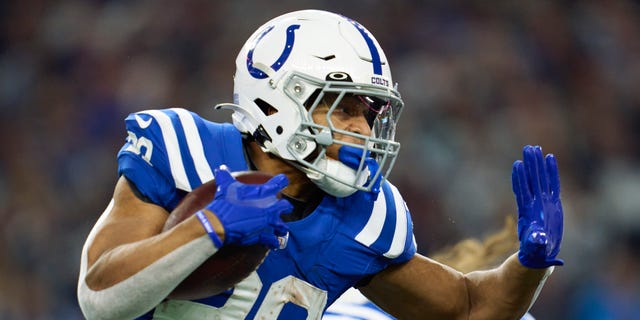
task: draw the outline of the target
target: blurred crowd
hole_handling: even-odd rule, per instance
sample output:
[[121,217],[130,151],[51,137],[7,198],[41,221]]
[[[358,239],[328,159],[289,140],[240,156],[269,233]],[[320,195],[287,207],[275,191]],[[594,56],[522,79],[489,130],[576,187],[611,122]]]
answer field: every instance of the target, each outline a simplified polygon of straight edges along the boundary
[[216,103],[231,101],[235,56],[246,39],[259,25],[284,12],[306,8],[317,8],[342,13],[364,24],[383,46],[406,104],[396,136],[404,146],[390,179],[402,192],[412,212],[419,251],[424,255],[468,237],[482,237],[500,228],[505,216],[516,214],[510,179],[512,162],[521,157],[522,146],[535,143],[558,158],[565,211],[565,235],[561,255],[567,266],[557,268],[531,312],[539,319],[640,319],[640,50],[640,1],[391,1],[375,0],[351,1],[308,0],[264,1],[207,1],[24,0],[0,2],[0,187],[0,319],[81,319],[75,292],[81,247],[88,232],[108,202],[117,177],[115,156],[126,136],[123,119],[130,112],[152,108],[184,106],[214,121],[228,121],[229,114],[211,109]]

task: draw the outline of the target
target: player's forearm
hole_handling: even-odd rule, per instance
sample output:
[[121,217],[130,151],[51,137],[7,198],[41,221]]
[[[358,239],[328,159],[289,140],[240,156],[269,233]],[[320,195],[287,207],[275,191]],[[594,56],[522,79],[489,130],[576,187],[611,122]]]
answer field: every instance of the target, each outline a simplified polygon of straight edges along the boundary
[[[217,251],[197,220],[190,218],[171,230],[159,235],[117,247],[107,251],[88,269],[88,245],[83,249],[78,292],[79,302],[86,319],[115,319],[134,318],[145,313],[160,302],[188,275]],[[89,242],[94,238],[90,235]]]
[[525,267],[518,261],[517,255],[512,255],[498,268],[493,270],[472,272],[466,275],[467,287],[469,291],[470,303],[469,319],[519,319],[530,307],[549,273],[548,269],[533,269]]
[[[94,263],[89,266],[85,280],[90,288],[96,290],[104,289],[112,286],[134,275],[157,261],[169,253],[196,239],[206,235],[205,230],[195,217],[190,217],[175,228],[152,237],[126,244],[121,245],[109,250],[106,250]],[[213,215],[209,215],[213,223],[218,222]]]
[[110,287],[99,289],[90,288],[86,281],[82,281],[83,274],[81,270],[81,278],[78,288],[79,303],[84,314],[87,319],[131,319],[146,313],[168,296],[175,287],[204,261],[216,251],[209,238],[205,235],[172,251],[140,271]]

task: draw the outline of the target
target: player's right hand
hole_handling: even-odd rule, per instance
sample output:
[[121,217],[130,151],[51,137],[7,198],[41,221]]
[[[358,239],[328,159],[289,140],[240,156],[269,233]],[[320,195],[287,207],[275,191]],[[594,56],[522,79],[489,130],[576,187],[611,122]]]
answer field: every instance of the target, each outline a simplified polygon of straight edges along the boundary
[[280,215],[290,212],[293,207],[288,201],[277,197],[278,192],[288,185],[288,178],[283,174],[276,175],[264,184],[244,184],[235,180],[225,165],[213,170],[217,187],[214,199],[206,208],[216,215],[224,228],[225,236],[224,244],[234,244],[243,245],[262,244],[272,248],[278,248],[280,244],[277,237],[286,237],[288,233],[288,228],[281,219]]

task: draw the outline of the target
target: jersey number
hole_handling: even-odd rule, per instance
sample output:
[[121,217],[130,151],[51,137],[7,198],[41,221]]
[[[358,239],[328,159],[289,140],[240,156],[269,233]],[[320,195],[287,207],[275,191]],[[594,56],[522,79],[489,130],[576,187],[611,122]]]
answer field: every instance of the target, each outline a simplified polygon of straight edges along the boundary
[[138,137],[132,132],[128,130],[128,137],[127,139],[130,145],[126,149],[126,150],[142,157],[145,161],[151,165],[151,158],[153,150],[153,142],[145,137]]
[[[202,304],[189,301],[173,300],[166,301],[157,307],[153,319],[245,319],[257,300],[263,284],[257,273],[253,272],[250,276],[235,286],[234,291],[223,307],[217,308]],[[269,288],[254,318],[259,319],[277,319],[285,304],[289,302],[307,309],[307,320],[320,319],[327,301],[327,292],[293,276],[288,276],[273,283]]]

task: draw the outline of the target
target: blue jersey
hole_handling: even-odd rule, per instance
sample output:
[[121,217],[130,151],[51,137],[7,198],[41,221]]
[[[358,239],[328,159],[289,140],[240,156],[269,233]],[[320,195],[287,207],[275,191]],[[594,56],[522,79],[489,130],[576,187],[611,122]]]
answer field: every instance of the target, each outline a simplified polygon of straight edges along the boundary
[[[377,273],[390,265],[407,261],[416,253],[410,214],[398,190],[388,182],[384,182],[376,202],[368,201],[363,191],[344,198],[338,198],[326,195],[312,213],[300,220],[286,223],[291,231],[286,249],[271,250],[257,270],[234,287],[218,295],[195,301],[166,300],[142,318],[149,319],[210,319],[319,319],[326,308],[344,292],[364,278]],[[232,171],[248,170],[240,132],[231,125],[210,122],[187,110],[174,108],[165,110],[152,110],[131,114],[125,120],[129,138],[118,154],[118,171],[134,183],[142,195],[171,212],[185,194],[213,178],[213,168],[225,163]]]

